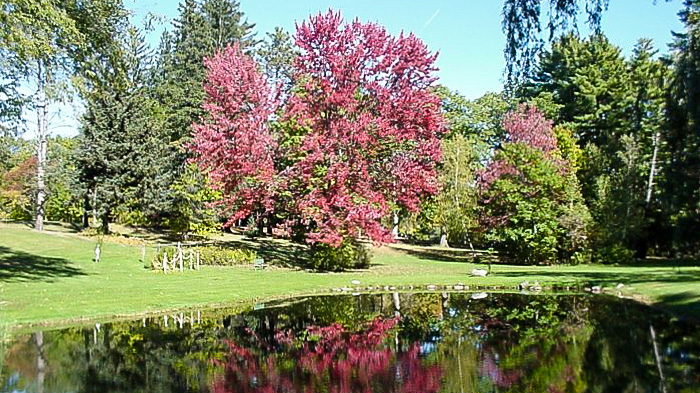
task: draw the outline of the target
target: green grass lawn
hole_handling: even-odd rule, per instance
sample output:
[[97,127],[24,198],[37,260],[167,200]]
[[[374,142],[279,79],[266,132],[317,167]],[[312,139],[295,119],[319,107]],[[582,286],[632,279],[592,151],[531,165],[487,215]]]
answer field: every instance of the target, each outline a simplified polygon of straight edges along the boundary
[[[692,317],[700,315],[700,267],[689,264],[675,266],[663,261],[653,261],[633,266],[600,266],[596,265],[532,267],[508,265],[493,265],[489,277],[470,277],[471,270],[479,265],[471,263],[464,252],[408,246],[376,248],[371,269],[341,273],[313,273],[297,269],[273,268],[257,271],[248,266],[224,268],[204,266],[201,270],[167,274],[145,269],[140,260],[141,246],[107,243],[103,247],[102,260],[99,264],[92,262],[95,239],[85,238],[69,230],[51,226],[51,231],[39,233],[22,224],[0,224],[0,323],[14,327],[29,324],[62,324],[84,319],[105,319],[173,309],[231,304],[292,295],[316,293],[351,285],[351,280],[360,280],[362,286],[453,285],[459,283],[475,287],[515,288],[521,281],[538,282],[545,286],[563,285],[584,286],[598,285],[610,288],[611,294],[618,283],[625,283],[625,293],[681,314]],[[249,244],[259,248],[259,253],[269,261],[293,258],[293,246],[283,241],[267,240]],[[240,238],[232,238],[232,242],[247,242]],[[154,250],[149,248],[149,259]]]

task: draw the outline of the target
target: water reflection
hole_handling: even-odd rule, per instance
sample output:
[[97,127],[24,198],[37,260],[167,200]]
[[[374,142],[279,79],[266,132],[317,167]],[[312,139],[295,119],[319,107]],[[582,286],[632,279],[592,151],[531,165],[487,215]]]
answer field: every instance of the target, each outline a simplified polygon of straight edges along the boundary
[[180,313],[152,319],[33,333],[16,337],[0,354],[0,388],[2,392],[368,392],[700,392],[700,335],[697,325],[677,320],[636,303],[598,296],[496,295],[474,298],[469,294],[432,293],[312,297],[231,315],[225,311]]

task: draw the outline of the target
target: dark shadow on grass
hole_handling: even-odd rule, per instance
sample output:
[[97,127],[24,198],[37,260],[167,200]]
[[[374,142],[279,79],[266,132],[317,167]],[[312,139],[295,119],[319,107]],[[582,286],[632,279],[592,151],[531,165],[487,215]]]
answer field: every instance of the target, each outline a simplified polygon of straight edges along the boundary
[[309,248],[304,245],[295,243],[276,240],[272,238],[266,238],[259,237],[255,238],[244,238],[240,240],[228,240],[222,244],[224,247],[252,249],[256,251],[258,257],[264,259],[266,263],[286,267],[307,268],[309,263]]
[[660,296],[656,305],[669,310],[677,315],[686,316],[695,320],[700,320],[700,294],[686,291],[679,293]]
[[658,267],[669,268],[692,267],[696,267],[700,266],[700,260],[696,259],[682,258],[675,259],[667,258],[648,258],[646,259],[640,259],[627,263],[619,263],[614,266],[646,267]]
[[663,283],[692,283],[697,282],[700,286],[700,271],[687,272],[679,271],[673,271],[653,273],[645,272],[626,272],[622,273],[618,272],[571,272],[545,271],[539,270],[530,272],[521,270],[511,272],[507,270],[499,270],[497,274],[500,277],[521,277],[525,278],[532,276],[549,277],[553,279],[564,276],[575,278],[579,283],[586,284],[597,285],[601,286],[622,284],[629,285],[640,283],[656,282]]
[[484,251],[453,248],[438,249],[434,248],[413,248],[393,247],[394,249],[423,260],[449,262],[477,263],[505,264],[509,262],[503,260],[492,254],[490,255]]
[[68,260],[61,258],[40,256],[20,251],[13,250],[8,247],[0,246],[0,282],[42,281],[50,282],[60,278],[85,275],[82,270],[71,265]]
[[[44,221],[44,229],[49,232],[72,233],[80,233],[84,229],[80,223],[73,223],[57,221]],[[35,225],[34,221],[9,221],[15,223],[20,224],[26,228],[30,229],[34,229]]]
[[[258,257],[264,259],[266,263],[287,268],[305,269],[310,272],[323,273],[329,272],[334,270],[321,270],[313,268],[310,263],[311,257],[311,251],[308,245],[267,237],[261,237],[249,238],[247,237],[239,240],[228,240],[221,246],[232,248],[248,248],[256,251]],[[366,268],[348,268],[341,271],[346,272],[359,272],[366,271],[372,267],[380,266],[382,264],[376,263],[372,263]],[[366,242],[364,246],[370,246]]]

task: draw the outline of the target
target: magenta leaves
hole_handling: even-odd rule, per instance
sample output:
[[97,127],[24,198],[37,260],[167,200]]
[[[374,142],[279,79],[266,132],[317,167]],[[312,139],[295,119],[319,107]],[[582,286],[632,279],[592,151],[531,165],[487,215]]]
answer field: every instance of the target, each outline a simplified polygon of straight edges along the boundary
[[207,98],[204,107],[208,114],[208,118],[200,124],[194,125],[194,137],[192,146],[196,153],[199,166],[208,173],[214,186],[223,192],[224,198],[221,203],[232,210],[231,220],[242,218],[261,208],[267,212],[272,209],[275,190],[274,183],[276,176],[274,168],[274,157],[276,149],[276,142],[269,131],[269,119],[276,107],[271,90],[264,79],[257,70],[255,62],[236,45],[228,48],[205,61],[208,72],[204,88],[207,94]]
[[559,167],[565,172],[568,163],[563,161],[556,152],[558,151],[557,140],[552,127],[552,122],[546,119],[544,115],[535,107],[522,104],[514,111],[507,114],[503,120],[503,127],[507,134],[507,142],[496,154],[495,158],[490,164],[480,175],[480,182],[483,189],[488,189],[491,184],[497,180],[506,177],[519,177],[523,180],[527,180],[513,162],[513,158],[508,153],[509,144],[518,144],[529,149],[536,155],[543,154],[547,161]]
[[[438,188],[436,165],[441,157],[439,138],[444,129],[439,100],[429,89],[435,80],[435,58],[421,41],[412,35],[391,36],[379,25],[355,21],[345,24],[339,13],[330,12],[312,17],[298,26],[295,38],[300,54],[295,62],[295,87],[288,100],[277,107],[271,89],[257,70],[254,62],[237,48],[228,48],[207,61],[208,75],[206,83],[208,119],[195,127],[194,147],[199,155],[199,163],[219,186],[225,196],[221,203],[228,208],[232,220],[256,213],[282,218],[277,226],[290,232],[302,228],[307,243],[320,242],[337,247],[346,238],[361,232],[376,242],[391,242],[389,231],[379,222],[397,205],[414,212],[424,196],[436,193]],[[274,118],[276,132],[271,132],[272,115],[278,109]]]

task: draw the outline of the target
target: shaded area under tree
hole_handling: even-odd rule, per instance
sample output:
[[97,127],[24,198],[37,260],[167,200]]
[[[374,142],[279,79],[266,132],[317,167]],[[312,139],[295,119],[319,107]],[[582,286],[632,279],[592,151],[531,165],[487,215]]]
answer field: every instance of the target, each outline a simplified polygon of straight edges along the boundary
[[11,249],[11,248],[0,246],[0,282],[36,281],[53,281],[59,278],[87,275],[82,270],[72,265],[68,260],[61,258],[42,256]]

